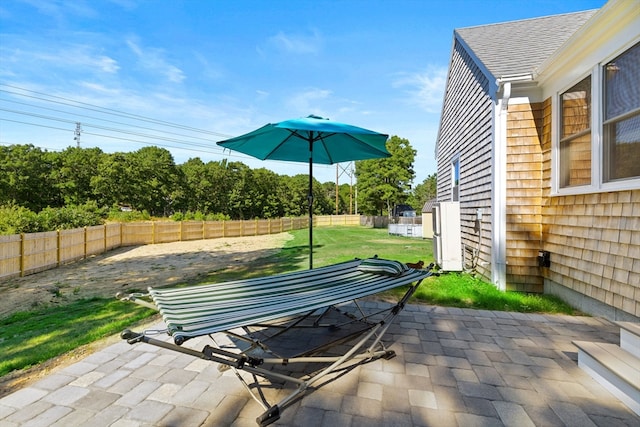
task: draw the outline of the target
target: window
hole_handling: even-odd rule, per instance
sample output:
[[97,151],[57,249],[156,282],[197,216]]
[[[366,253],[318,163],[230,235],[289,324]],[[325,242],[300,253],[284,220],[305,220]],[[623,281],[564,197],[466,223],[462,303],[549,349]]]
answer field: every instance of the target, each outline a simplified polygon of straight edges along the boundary
[[603,156],[603,182],[609,182],[640,177],[640,83],[640,42],[630,49],[605,65],[603,70],[604,84]]
[[561,95],[560,138],[560,179],[559,183],[561,188],[582,185],[587,185],[591,183],[591,126],[590,122],[591,112],[591,77],[589,76]]
[[559,194],[580,194],[602,191],[640,188],[640,83],[640,43],[637,43],[612,59],[607,59],[591,68],[591,73],[565,91],[560,93],[556,100],[554,117],[558,126],[554,144],[553,159],[554,170],[553,179],[553,192]]
[[452,201],[459,201],[459,191],[460,169],[460,160],[457,156],[452,162],[452,166],[451,170],[452,176]]

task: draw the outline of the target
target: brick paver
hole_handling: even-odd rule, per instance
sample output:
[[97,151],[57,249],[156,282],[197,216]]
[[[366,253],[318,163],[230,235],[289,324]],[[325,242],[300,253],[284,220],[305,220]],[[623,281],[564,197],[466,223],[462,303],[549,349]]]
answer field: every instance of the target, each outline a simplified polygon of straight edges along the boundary
[[[389,340],[397,356],[390,360],[379,360],[355,367],[348,373],[321,385],[287,408],[275,425],[286,426],[350,427],[365,426],[563,426],[639,426],[640,419],[577,366],[577,350],[570,341],[577,339],[618,343],[618,327],[602,318],[543,315],[409,305],[389,331]],[[0,399],[0,426],[173,426],[256,426],[255,418],[263,412],[230,370],[221,373],[214,363],[143,344],[132,346],[118,342],[11,394]],[[264,390],[268,398],[277,401],[291,391],[293,386],[287,384],[284,390],[276,388]],[[202,348],[207,341],[200,339],[192,348]],[[365,306],[378,306],[383,303],[366,302]]]

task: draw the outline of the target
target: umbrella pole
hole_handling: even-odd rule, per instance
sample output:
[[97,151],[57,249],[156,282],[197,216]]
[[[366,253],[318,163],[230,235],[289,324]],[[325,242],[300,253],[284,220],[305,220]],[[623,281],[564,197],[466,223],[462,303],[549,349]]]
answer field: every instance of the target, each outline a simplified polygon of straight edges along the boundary
[[310,137],[309,144],[309,179],[308,202],[309,226],[309,269],[313,269],[313,187],[312,189],[313,181],[313,144],[312,137]]

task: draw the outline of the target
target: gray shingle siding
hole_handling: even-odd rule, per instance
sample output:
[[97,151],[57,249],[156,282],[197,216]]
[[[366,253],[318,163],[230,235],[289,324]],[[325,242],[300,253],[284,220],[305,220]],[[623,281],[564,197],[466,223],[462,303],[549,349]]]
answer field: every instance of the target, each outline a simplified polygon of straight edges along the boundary
[[[460,162],[460,174],[459,193],[461,204],[462,243],[468,248],[478,249],[478,236],[475,228],[476,208],[485,208],[486,218],[481,225],[485,236],[491,236],[491,222],[490,213],[486,209],[491,203],[492,171],[493,111],[494,107],[490,92],[492,84],[481,67],[479,67],[463,44],[456,41],[453,49],[443,107],[441,123],[437,147],[438,168],[437,173],[437,198],[441,201],[451,200],[452,184],[451,161],[459,155]],[[490,260],[491,240],[484,238],[482,244],[480,259],[486,261]],[[487,263],[478,269],[485,270]],[[480,271],[488,276],[488,271]]]
[[[438,166],[438,200],[451,200],[451,174],[450,165],[453,157],[459,154],[461,163],[461,178],[460,195],[461,199],[471,196],[470,190],[479,186],[488,185],[484,190],[489,189],[491,176],[490,163],[490,153],[492,138],[492,117],[493,103],[489,94],[489,81],[473,61],[462,45],[457,42],[454,47],[449,73],[447,90],[443,105],[442,118],[437,148]],[[484,164],[479,166],[478,161]]]
[[480,26],[456,29],[454,33],[464,41],[478,58],[495,78],[509,75],[533,73],[539,66],[559,48],[590,18],[595,14],[597,10],[586,11]]

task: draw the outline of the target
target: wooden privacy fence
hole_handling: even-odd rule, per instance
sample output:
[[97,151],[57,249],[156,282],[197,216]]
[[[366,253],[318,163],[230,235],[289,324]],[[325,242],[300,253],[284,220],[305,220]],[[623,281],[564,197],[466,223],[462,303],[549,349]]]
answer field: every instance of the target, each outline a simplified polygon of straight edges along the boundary
[[[274,234],[308,227],[308,217],[293,218],[229,221],[152,221],[125,223],[109,223],[104,225],[57,231],[0,236],[0,280],[12,277],[29,275],[120,247],[194,240]],[[314,216],[314,227],[341,225],[353,226],[360,225],[360,215]]]

